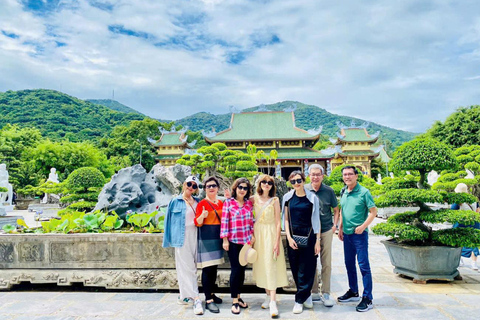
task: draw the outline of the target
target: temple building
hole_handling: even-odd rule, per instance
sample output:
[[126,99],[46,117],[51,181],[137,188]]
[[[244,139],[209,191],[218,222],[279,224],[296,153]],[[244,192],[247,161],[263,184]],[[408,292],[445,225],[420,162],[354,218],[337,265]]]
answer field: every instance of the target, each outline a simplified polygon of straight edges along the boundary
[[378,146],[374,146],[378,139],[379,133],[369,134],[367,130],[368,124],[367,122],[360,126],[356,126],[352,120],[352,124],[348,127],[340,123],[338,123],[340,130],[337,134],[337,139],[330,139],[334,147],[326,150],[328,154],[334,151],[335,155],[331,162],[332,170],[336,167],[340,165],[346,164],[355,166],[361,172],[365,175],[371,177],[371,161],[382,153],[382,160],[386,159],[390,160],[384,149],[383,145]]
[[320,164],[328,171],[330,167],[330,161],[333,157],[335,153],[321,152],[313,149],[313,147],[318,141],[320,137],[321,128],[307,131],[296,127],[295,122],[294,111],[268,111],[261,109],[254,112],[232,113],[230,127],[222,132],[216,133],[204,133],[206,141],[211,144],[218,142],[225,143],[229,149],[236,150],[246,151],[249,145],[256,145],[257,151],[262,150],[268,157],[274,149],[277,154],[276,160],[279,165],[275,165],[275,159],[269,161],[263,160],[256,161],[260,171],[271,174],[281,175],[284,179],[288,179],[289,174],[295,170],[305,171],[309,164],[316,163]]
[[186,128],[179,131],[172,129],[172,131],[167,131],[159,128],[162,134],[159,140],[149,140],[155,148],[156,146],[157,154],[154,159],[159,163],[164,166],[174,166],[177,160],[181,158],[185,154],[190,152],[194,145],[195,145],[196,141],[189,144],[187,141],[188,136],[185,133],[187,129]]

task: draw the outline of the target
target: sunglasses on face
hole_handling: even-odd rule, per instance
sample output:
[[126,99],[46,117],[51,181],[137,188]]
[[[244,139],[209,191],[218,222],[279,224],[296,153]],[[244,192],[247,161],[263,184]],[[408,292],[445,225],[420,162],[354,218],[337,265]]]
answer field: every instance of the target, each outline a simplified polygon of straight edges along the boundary
[[247,186],[240,186],[240,185],[236,188],[240,190],[248,191],[249,187]]
[[303,180],[299,178],[300,179],[294,179],[290,180],[290,183],[293,185],[297,184],[301,184],[303,181]]
[[208,189],[213,189],[218,187],[217,184],[212,184],[210,185],[206,185],[205,188]]
[[259,183],[264,184],[268,184],[269,186],[273,186],[273,182],[272,181],[268,181],[264,180]]
[[187,187],[192,187],[194,190],[198,188],[197,184],[196,184],[192,182],[188,182],[186,183]]

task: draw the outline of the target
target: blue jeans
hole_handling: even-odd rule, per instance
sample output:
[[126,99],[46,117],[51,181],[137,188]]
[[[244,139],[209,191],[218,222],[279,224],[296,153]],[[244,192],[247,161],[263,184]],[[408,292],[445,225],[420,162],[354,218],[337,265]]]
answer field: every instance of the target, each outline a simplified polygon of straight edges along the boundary
[[350,290],[353,292],[358,292],[358,284],[356,266],[356,258],[358,263],[362,276],[364,290],[362,296],[367,298],[373,300],[372,290],[373,286],[372,276],[368,256],[368,232],[366,230],[361,234],[344,234],[344,256],[347,272]]

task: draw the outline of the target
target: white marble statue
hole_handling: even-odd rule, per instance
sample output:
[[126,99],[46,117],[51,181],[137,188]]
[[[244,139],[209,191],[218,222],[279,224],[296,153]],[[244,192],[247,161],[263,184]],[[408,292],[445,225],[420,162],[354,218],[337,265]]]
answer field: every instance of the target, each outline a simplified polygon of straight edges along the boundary
[[431,186],[438,181],[439,176],[437,172],[433,170],[429,172],[427,176],[427,183]]
[[406,175],[411,175],[411,172],[410,171],[406,171]]
[[390,178],[394,179],[394,175],[393,172],[390,172],[389,174]]
[[[56,172],[56,168],[51,168],[49,176],[47,180],[48,181],[50,181],[54,183],[59,183],[58,176],[58,175]],[[51,194],[45,194],[41,202],[45,204],[48,203],[48,197],[49,195],[52,196]],[[56,196],[55,194],[54,198],[58,198],[57,194]]]
[[377,184],[382,185],[382,177],[380,173],[378,173],[377,180]]
[[2,187],[7,188],[7,192],[0,193],[0,206],[2,206],[6,201],[8,205],[12,205],[13,195],[13,187],[9,182],[9,175],[7,170],[6,169],[6,164],[2,163],[1,165],[0,163],[0,187]]
[[51,168],[48,180],[46,181],[51,181],[55,183],[59,183],[58,176],[58,174],[56,172],[56,168]]

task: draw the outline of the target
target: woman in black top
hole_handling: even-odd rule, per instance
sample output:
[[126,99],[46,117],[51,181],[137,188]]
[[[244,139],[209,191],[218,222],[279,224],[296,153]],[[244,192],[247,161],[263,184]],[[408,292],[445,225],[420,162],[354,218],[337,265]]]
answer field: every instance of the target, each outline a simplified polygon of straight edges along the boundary
[[[306,191],[304,187],[305,177],[303,173],[299,171],[294,171],[289,175],[289,180],[294,189],[284,195],[283,201],[285,230],[287,235],[288,245],[288,255],[291,269],[297,288],[293,313],[302,313],[304,305],[307,308],[313,308],[313,304],[311,294],[317,262],[316,256],[320,253],[320,226],[319,201],[315,194]],[[294,236],[302,236],[308,239],[304,245],[301,244],[299,238],[295,241]]]

